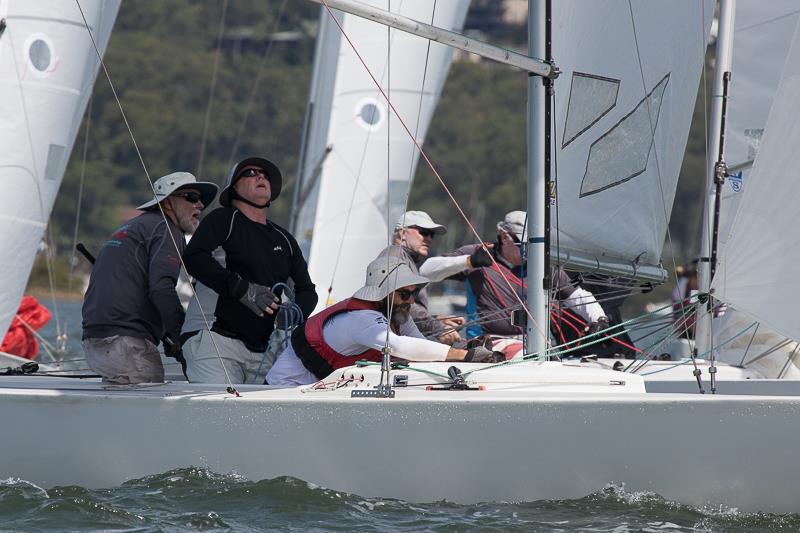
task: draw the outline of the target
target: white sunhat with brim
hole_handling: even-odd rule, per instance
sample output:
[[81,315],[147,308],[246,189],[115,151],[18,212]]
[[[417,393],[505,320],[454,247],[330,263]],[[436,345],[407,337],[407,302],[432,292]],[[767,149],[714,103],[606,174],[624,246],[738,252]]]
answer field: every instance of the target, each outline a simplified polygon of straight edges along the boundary
[[149,201],[137,207],[138,210],[147,210],[159,203],[178,190],[184,188],[195,188],[200,192],[203,205],[207,207],[212,203],[218,192],[218,185],[208,182],[198,182],[193,174],[186,172],[175,172],[164,176],[155,181],[153,185],[155,192],[155,197]]
[[446,233],[447,230],[445,226],[434,222],[430,216],[425,211],[408,211],[399,217],[395,225],[395,231],[403,228],[416,227],[433,230],[435,234],[441,235]]
[[505,231],[515,236],[520,242],[524,242],[527,216],[526,212],[522,211],[511,211],[505,215],[504,220],[497,223],[497,231]]
[[383,256],[371,262],[367,268],[365,285],[353,294],[353,297],[362,300],[377,302],[384,299],[395,290],[412,285],[422,288],[431,281],[427,278],[413,272],[406,263],[395,257]]

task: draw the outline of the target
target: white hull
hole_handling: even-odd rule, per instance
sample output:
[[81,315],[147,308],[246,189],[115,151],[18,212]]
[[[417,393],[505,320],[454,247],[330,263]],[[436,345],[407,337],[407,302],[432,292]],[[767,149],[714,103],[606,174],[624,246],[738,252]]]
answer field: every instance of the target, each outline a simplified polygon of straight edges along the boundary
[[[628,374],[548,363],[508,367],[477,374],[487,390],[461,391],[429,391],[419,387],[397,388],[395,399],[350,398],[351,388],[311,392],[243,386],[240,399],[219,391],[223,388],[178,383],[108,390],[95,380],[27,377],[0,378],[0,424],[3,430],[0,478],[18,477],[43,486],[74,484],[90,487],[114,486],[126,480],[190,465],[205,466],[216,472],[235,472],[255,480],[287,475],[345,492],[413,501],[526,501],[582,497],[615,482],[632,491],[652,491],[669,499],[692,504],[722,504],[748,511],[798,512],[800,495],[796,490],[796,445],[800,428],[798,386],[789,397],[646,393],[642,378]],[[399,370],[414,383],[432,382],[429,376]],[[367,378],[361,387],[374,383],[378,372],[348,369]],[[444,374],[448,365],[425,365]]]

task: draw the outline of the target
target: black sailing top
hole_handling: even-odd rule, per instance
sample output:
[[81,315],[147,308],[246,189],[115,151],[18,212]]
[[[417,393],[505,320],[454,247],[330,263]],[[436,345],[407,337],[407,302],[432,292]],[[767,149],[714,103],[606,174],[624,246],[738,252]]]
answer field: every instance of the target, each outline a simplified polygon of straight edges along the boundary
[[[205,216],[189,242],[183,257],[188,272],[199,281],[212,289],[218,294],[213,331],[225,336],[241,340],[250,351],[264,352],[274,327],[274,315],[266,314],[260,318],[238,300],[246,293],[249,281],[270,287],[279,282],[288,283],[290,277],[294,284],[295,300],[306,319],[317,304],[315,287],[309,276],[306,262],[295,239],[288,231],[269,221],[265,224],[252,221],[233,207],[219,207]],[[225,267],[221,265],[212,255],[219,246],[225,251]]]

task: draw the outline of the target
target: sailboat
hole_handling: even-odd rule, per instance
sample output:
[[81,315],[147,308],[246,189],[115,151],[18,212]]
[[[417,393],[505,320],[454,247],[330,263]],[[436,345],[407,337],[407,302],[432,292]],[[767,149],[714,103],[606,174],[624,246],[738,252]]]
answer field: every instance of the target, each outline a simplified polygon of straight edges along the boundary
[[[258,479],[288,475],[341,491],[416,501],[450,500],[460,502],[577,498],[619,482],[632,491],[653,491],[668,499],[694,504],[724,504],[743,510],[795,512],[800,504],[793,467],[800,395],[797,381],[745,380],[720,386],[717,394],[686,393],[667,387],[656,394],[642,376],[598,367],[590,362],[548,360],[546,345],[539,336],[528,349],[529,359],[495,365],[428,363],[395,369],[358,365],[340,370],[314,386],[285,389],[244,385],[235,396],[213,386],[183,383],[107,386],[96,380],[29,376],[0,378],[0,426],[24,428],[3,435],[0,475],[19,477],[44,486],[76,484],[95,488],[192,464]],[[670,188],[685,141],[714,4],[709,0],[615,2],[541,1],[530,3],[530,55],[519,60],[549,78],[550,94],[536,76],[530,79],[532,176],[529,192],[530,236],[529,261],[541,287],[547,251],[572,264],[592,261],[594,269],[660,277],[658,238],[650,228],[606,249],[590,249],[579,226],[555,225],[558,243],[545,248],[545,206],[557,202],[562,220],[569,205],[588,199],[640,225],[644,210],[626,202],[606,200],[604,194],[620,195],[629,187],[651,206],[649,218],[661,228]],[[772,173],[761,157],[781,163],[775,179],[787,180],[786,158],[770,147],[774,134],[795,141],[790,125],[797,111],[785,106],[797,100],[800,39],[796,32],[753,172]],[[757,229],[774,246],[784,245],[791,209],[777,215],[783,230],[761,225],[732,236],[730,251],[723,253],[723,270],[732,275],[735,250],[746,250]],[[374,12],[375,18],[516,63],[514,55],[416,22]],[[554,194],[544,187],[546,146],[556,146],[562,172],[572,151],[584,159],[582,172],[570,172]],[[737,285],[717,285],[719,298],[729,298],[767,324],[776,318],[746,299]],[[738,217],[755,213],[764,193],[745,188]],[[665,186],[662,196],[640,191],[643,180]],[[779,331],[800,339],[800,333],[784,320],[772,324]],[[325,2],[355,12],[364,5],[343,0]],[[548,312],[541,298],[529,304],[533,317]],[[797,247],[790,248],[778,265],[796,264]],[[549,61],[558,55],[559,78]],[[609,39],[612,53],[603,54],[601,49]],[[581,61],[580,50],[596,59]],[[536,337],[532,320],[528,337]]]

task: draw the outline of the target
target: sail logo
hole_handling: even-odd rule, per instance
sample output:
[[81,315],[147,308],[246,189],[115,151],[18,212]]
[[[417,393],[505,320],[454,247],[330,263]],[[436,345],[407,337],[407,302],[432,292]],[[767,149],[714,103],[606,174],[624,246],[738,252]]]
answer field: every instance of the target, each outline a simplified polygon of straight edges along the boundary
[[743,187],[743,174],[740,170],[737,174],[728,176],[728,179],[731,189],[734,193],[740,193]]

